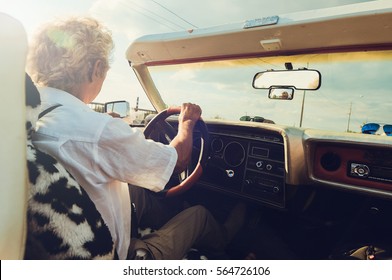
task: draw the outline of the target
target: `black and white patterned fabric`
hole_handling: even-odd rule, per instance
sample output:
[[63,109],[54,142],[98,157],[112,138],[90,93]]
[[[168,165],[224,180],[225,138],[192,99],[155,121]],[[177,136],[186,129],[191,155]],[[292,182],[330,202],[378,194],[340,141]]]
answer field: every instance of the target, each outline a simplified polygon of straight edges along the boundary
[[40,98],[37,90],[30,78],[26,74],[26,111],[27,149],[27,163],[29,178],[28,207],[28,230],[25,255],[25,259],[115,259],[115,251],[111,235],[99,212],[85,191],[64,168],[61,164],[52,157],[36,149],[32,143],[31,138],[40,110]]

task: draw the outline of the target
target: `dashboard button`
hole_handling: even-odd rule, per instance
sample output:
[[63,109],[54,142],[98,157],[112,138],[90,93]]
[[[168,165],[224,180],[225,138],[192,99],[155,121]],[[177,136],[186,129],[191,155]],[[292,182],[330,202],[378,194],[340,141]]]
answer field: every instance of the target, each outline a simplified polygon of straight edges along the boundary
[[257,161],[256,163],[256,167],[259,169],[263,169],[264,167],[264,162],[262,161]]

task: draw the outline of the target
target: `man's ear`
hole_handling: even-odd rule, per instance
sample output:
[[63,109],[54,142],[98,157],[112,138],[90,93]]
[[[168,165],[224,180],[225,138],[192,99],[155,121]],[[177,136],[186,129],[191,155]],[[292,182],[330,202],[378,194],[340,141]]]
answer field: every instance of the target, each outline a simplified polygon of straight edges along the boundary
[[106,67],[102,60],[98,60],[94,63],[91,80],[94,81],[95,79],[104,77],[106,74]]

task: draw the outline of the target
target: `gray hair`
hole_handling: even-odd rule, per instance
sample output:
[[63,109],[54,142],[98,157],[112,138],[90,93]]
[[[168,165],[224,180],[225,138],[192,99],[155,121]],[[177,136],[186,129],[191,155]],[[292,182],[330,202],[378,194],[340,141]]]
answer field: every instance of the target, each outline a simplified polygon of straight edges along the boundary
[[82,18],[74,18],[48,23],[41,28],[35,36],[30,47],[27,62],[27,70],[35,83],[40,86],[47,86],[57,88],[71,93],[74,88],[90,79],[96,61],[101,60],[109,70],[110,58],[114,46],[110,31],[93,18],[84,17]]

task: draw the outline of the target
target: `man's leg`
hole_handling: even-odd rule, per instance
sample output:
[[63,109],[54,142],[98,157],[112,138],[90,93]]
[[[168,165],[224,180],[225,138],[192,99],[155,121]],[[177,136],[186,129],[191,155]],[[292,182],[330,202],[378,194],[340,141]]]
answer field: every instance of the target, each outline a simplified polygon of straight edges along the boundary
[[129,186],[131,202],[135,204],[137,220],[139,227],[146,228],[159,229],[168,221],[182,210],[182,203],[180,199],[176,198],[161,198],[156,196],[149,191],[143,188],[130,185]]
[[147,235],[141,239],[132,239],[131,244],[130,252],[133,253],[138,249],[143,249],[148,251],[154,259],[181,259],[188,251],[193,246],[201,249],[205,249],[212,253],[219,255],[224,253],[224,249],[228,241],[225,228],[217,222],[208,210],[202,206],[194,206],[185,210],[178,214],[170,220],[159,230]]

